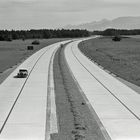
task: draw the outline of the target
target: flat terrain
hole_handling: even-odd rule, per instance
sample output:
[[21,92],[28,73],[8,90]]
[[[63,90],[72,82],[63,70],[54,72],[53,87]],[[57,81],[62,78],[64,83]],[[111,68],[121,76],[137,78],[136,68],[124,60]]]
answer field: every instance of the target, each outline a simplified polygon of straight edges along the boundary
[[29,51],[27,50],[27,46],[31,45],[31,44],[33,40],[24,40],[26,41],[18,40],[14,40],[11,42],[4,41],[0,41],[0,72],[2,72],[8,68],[20,62],[21,61],[22,61],[27,57],[35,52],[40,49],[51,44],[55,43],[59,41],[63,40],[65,39],[40,39],[42,40],[38,40],[40,41],[40,45],[32,45],[34,46],[34,50],[33,51]]
[[21,41],[23,40],[14,40],[11,42],[4,41],[0,41],[0,74],[0,83],[2,83],[7,76],[16,68],[16,65],[18,65],[28,57],[40,49],[47,46],[60,41],[67,40],[65,39],[59,39],[55,38],[57,39],[40,39],[40,44],[38,45],[33,45],[34,46],[34,50],[33,51],[29,51],[27,50],[27,46],[32,45],[31,43],[32,43],[33,39],[29,40]]
[[123,38],[120,42],[116,42],[112,41],[110,37],[103,37],[99,38],[93,39],[80,43],[79,47],[81,51],[91,59],[95,61],[106,69],[120,77],[130,82],[139,86],[140,86],[140,37],[134,38]]

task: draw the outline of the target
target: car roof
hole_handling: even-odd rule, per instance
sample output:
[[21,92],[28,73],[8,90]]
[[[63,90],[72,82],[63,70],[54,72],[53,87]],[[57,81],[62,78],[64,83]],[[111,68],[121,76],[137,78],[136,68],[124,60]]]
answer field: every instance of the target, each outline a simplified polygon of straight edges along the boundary
[[28,71],[25,69],[21,69],[18,71]]

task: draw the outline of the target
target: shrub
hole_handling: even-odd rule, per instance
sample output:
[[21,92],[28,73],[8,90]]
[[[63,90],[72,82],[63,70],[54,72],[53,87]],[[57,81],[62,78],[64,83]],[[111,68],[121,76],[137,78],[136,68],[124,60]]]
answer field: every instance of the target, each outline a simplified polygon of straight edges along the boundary
[[114,41],[121,41],[121,37],[117,36],[116,36],[111,39]]
[[31,43],[34,45],[39,45],[40,44],[39,40],[35,40]]
[[7,41],[11,42],[13,40],[10,38],[6,38],[6,42]]
[[33,50],[35,48],[32,46],[27,46],[27,50]]
[[5,38],[4,37],[0,35],[0,41],[5,41]]

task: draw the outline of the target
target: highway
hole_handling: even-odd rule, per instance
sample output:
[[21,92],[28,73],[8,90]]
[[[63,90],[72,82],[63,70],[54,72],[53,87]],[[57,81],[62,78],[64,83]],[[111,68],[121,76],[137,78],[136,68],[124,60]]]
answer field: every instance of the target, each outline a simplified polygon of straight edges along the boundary
[[[53,67],[53,60],[56,52],[61,45],[71,41],[63,41],[49,46],[42,49],[31,56],[26,60],[13,72],[10,75],[0,86],[0,140],[51,140],[51,134],[58,134],[58,117],[56,112],[55,93]],[[66,46],[64,50],[65,59],[71,75],[74,77],[75,83],[78,87],[80,92],[93,115],[97,122],[103,135],[105,140],[136,140],[140,139],[140,95],[108,73],[80,52],[77,45],[84,39],[77,39]],[[15,78],[18,72],[21,68],[27,69],[29,73],[27,78]]]
[[105,139],[110,140],[136,140],[140,139],[140,108],[139,110],[140,104],[140,95],[119,81],[111,75],[103,70],[103,69],[83,55],[78,48],[78,44],[83,40],[81,40],[70,43],[66,48],[65,51],[65,57],[70,70],[81,93],[85,99],[87,104],[92,112],[92,113],[96,119],[100,128],[101,129]]
[[[41,140],[50,139],[50,134],[57,132],[57,120],[56,116],[53,81],[53,58],[56,51],[60,46],[61,43],[67,43],[68,41],[63,42],[54,44],[44,48],[34,54],[22,63],[0,86],[0,140]],[[20,68],[28,69],[29,74],[27,78],[15,78]]]

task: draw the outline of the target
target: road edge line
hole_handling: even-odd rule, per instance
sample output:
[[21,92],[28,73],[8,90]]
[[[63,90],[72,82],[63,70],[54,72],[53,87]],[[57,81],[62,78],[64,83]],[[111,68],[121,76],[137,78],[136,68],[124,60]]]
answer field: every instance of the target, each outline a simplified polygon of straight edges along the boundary
[[[71,70],[69,65],[68,64],[67,59],[66,61],[65,49],[64,51],[64,55],[66,63],[66,64],[73,79],[74,79],[75,83],[77,86],[79,90],[79,91],[84,99],[88,107],[91,112],[91,113],[95,119],[100,129],[102,134],[105,139],[106,140],[111,140],[111,139],[103,124],[102,123],[99,118],[93,107],[91,105],[85,94],[82,89],[75,77],[72,72],[72,70]],[[78,45],[80,43],[79,41]]]
[[[58,46],[54,51],[51,57],[49,65],[48,76],[48,80],[47,95],[47,102],[46,117],[46,123],[45,136],[45,140],[51,140],[51,134],[53,134],[53,130],[50,130],[53,128],[52,123],[53,122],[53,124],[55,124],[56,127],[54,132],[57,133],[58,133],[58,126],[57,119],[56,110],[55,97],[54,84],[53,69],[53,60],[56,52],[59,48]],[[53,121],[52,120],[52,115],[53,117],[54,118],[56,119],[53,119]],[[54,109],[51,108],[54,107]],[[53,98],[53,103],[52,101]],[[53,113],[52,111],[53,109]]]

